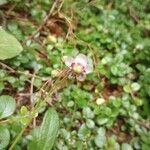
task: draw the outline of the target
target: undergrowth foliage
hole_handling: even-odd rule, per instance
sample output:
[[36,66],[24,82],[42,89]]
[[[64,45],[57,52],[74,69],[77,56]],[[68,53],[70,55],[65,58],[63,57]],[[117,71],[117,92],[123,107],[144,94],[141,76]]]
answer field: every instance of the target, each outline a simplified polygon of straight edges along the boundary
[[124,150],[149,150],[150,144],[150,101],[149,103],[150,95],[150,26],[150,5],[149,0],[127,0],[123,1],[117,0],[53,0],[1,0],[0,3],[0,149],[17,150],[21,150],[25,149],[32,150],[36,149],[41,150]]

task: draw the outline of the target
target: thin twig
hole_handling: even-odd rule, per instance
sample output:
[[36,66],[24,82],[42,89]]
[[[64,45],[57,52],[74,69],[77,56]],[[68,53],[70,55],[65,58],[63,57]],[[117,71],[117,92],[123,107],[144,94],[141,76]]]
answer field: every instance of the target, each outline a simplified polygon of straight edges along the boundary
[[[30,93],[30,101],[32,108],[34,107],[33,102],[33,90],[34,86],[33,83],[34,85],[35,75],[35,71],[31,80]],[[33,127],[36,127],[36,118],[34,116],[33,121]]]
[[70,35],[74,32],[73,31],[71,23],[67,17],[60,13],[59,12],[59,16],[64,19],[68,27],[68,29],[65,39],[68,39],[69,35]]
[[145,128],[149,130],[150,130],[150,124],[142,121],[140,120],[138,120],[131,116],[121,116],[124,117],[124,120],[129,119],[133,119],[136,123]]
[[56,0],[53,4],[49,11],[49,12],[45,18],[42,24],[38,27],[36,31],[25,40],[23,42],[24,45],[28,40],[34,39],[35,35],[37,35],[43,28],[47,22],[50,17],[52,16],[54,11],[57,4],[57,2],[56,1],[58,0]]
[[32,119],[30,119],[29,123],[26,124],[21,131],[17,136],[8,150],[13,150],[14,147],[18,141],[21,137],[25,130],[28,126],[30,123]]
[[[21,137],[25,130],[29,125],[31,122],[33,118],[32,114],[30,117],[31,117],[29,121],[21,131],[16,137],[12,144],[8,150],[13,150],[14,147],[18,141]],[[48,94],[44,100],[46,102],[48,102],[48,98],[56,91],[58,87],[57,86],[53,86],[52,88],[48,93]],[[40,103],[42,101],[37,102],[39,103],[36,103],[35,107],[32,108],[32,110],[31,115],[32,113],[33,112],[37,112],[40,107]],[[66,73],[65,76],[59,83],[61,86],[61,82],[62,84],[63,82],[67,77],[68,73]],[[55,85],[59,84],[57,83],[59,82],[55,82]]]
[[134,21],[136,23],[140,22],[139,21],[139,17],[135,15],[135,14],[134,10],[130,7],[128,8],[129,10],[129,14],[130,16]]
[[43,80],[42,77],[35,75],[32,74],[28,72],[17,71],[12,68],[9,66],[1,62],[0,61],[0,65],[4,68],[5,68],[10,71],[10,73],[22,74],[27,76],[31,77],[35,76],[33,77]]
[[[48,94],[44,100],[46,102],[49,104],[51,104],[51,100],[50,102],[49,99],[55,91],[59,89],[59,84],[61,87],[61,83],[62,85],[67,78],[67,74],[61,81],[57,83],[56,86],[53,87],[48,93]],[[58,87],[57,85],[58,84]]]
[[9,9],[6,14],[8,15],[15,9],[16,5],[17,4],[13,4]]
[[150,130],[150,124],[140,121],[132,117],[129,118],[131,118],[138,124],[149,130]]
[[30,100],[32,106],[33,101],[32,103],[33,90],[33,86],[35,78],[35,71],[31,80],[30,91]]
[[13,73],[17,72],[12,68],[5,64],[1,62],[0,61],[0,65],[4,68],[5,68],[9,70]]
[[[58,76],[58,78],[53,82],[51,79],[46,81],[42,86],[39,91],[40,91],[40,94],[43,90],[44,92],[48,90],[49,86],[51,86],[53,83],[54,87],[56,82],[57,84],[57,80],[58,82],[62,76],[63,77],[67,72],[68,70],[68,69],[61,72],[60,73]],[[49,83],[50,83],[50,84],[49,85]]]

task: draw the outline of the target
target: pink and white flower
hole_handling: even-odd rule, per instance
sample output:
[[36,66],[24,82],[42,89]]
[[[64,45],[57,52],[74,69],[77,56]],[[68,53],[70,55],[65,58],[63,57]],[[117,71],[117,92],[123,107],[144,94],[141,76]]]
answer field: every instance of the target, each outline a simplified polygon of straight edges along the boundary
[[84,80],[86,76],[86,74],[88,74],[92,72],[93,71],[93,67],[92,64],[89,64],[88,59],[84,54],[79,54],[74,58],[72,57],[68,57],[64,59],[64,61],[66,65],[67,66],[71,69],[74,75],[76,76],[77,80],[81,81],[85,81]]

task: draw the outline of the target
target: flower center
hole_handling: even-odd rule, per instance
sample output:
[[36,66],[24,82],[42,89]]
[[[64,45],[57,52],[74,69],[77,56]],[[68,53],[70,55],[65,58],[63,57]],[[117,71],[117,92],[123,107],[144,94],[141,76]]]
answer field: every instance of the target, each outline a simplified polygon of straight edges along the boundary
[[72,68],[74,72],[79,74],[83,72],[83,66],[79,64],[73,64]]

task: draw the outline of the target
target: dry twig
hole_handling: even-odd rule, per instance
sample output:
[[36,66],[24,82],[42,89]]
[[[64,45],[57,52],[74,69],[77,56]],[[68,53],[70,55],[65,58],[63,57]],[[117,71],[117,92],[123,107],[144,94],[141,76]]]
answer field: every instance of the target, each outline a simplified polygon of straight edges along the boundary
[[[58,5],[60,2],[61,1],[63,0],[55,0],[52,6],[49,11],[49,12],[45,18],[43,22],[33,34],[28,37],[24,42],[23,40],[23,44],[24,44],[29,40],[34,39],[35,35],[37,35],[43,28],[51,16],[53,16],[55,10],[58,9],[60,10],[57,10],[57,12],[60,11],[61,8],[63,3],[62,2],[61,4],[58,8]],[[64,3],[64,0],[63,1]]]
[[29,77],[33,77],[34,76],[36,78],[43,80],[42,77],[35,75],[32,74],[28,72],[17,71],[12,68],[9,66],[1,62],[0,61],[0,65],[4,68],[5,68],[10,71],[10,73],[22,74],[25,75]]

